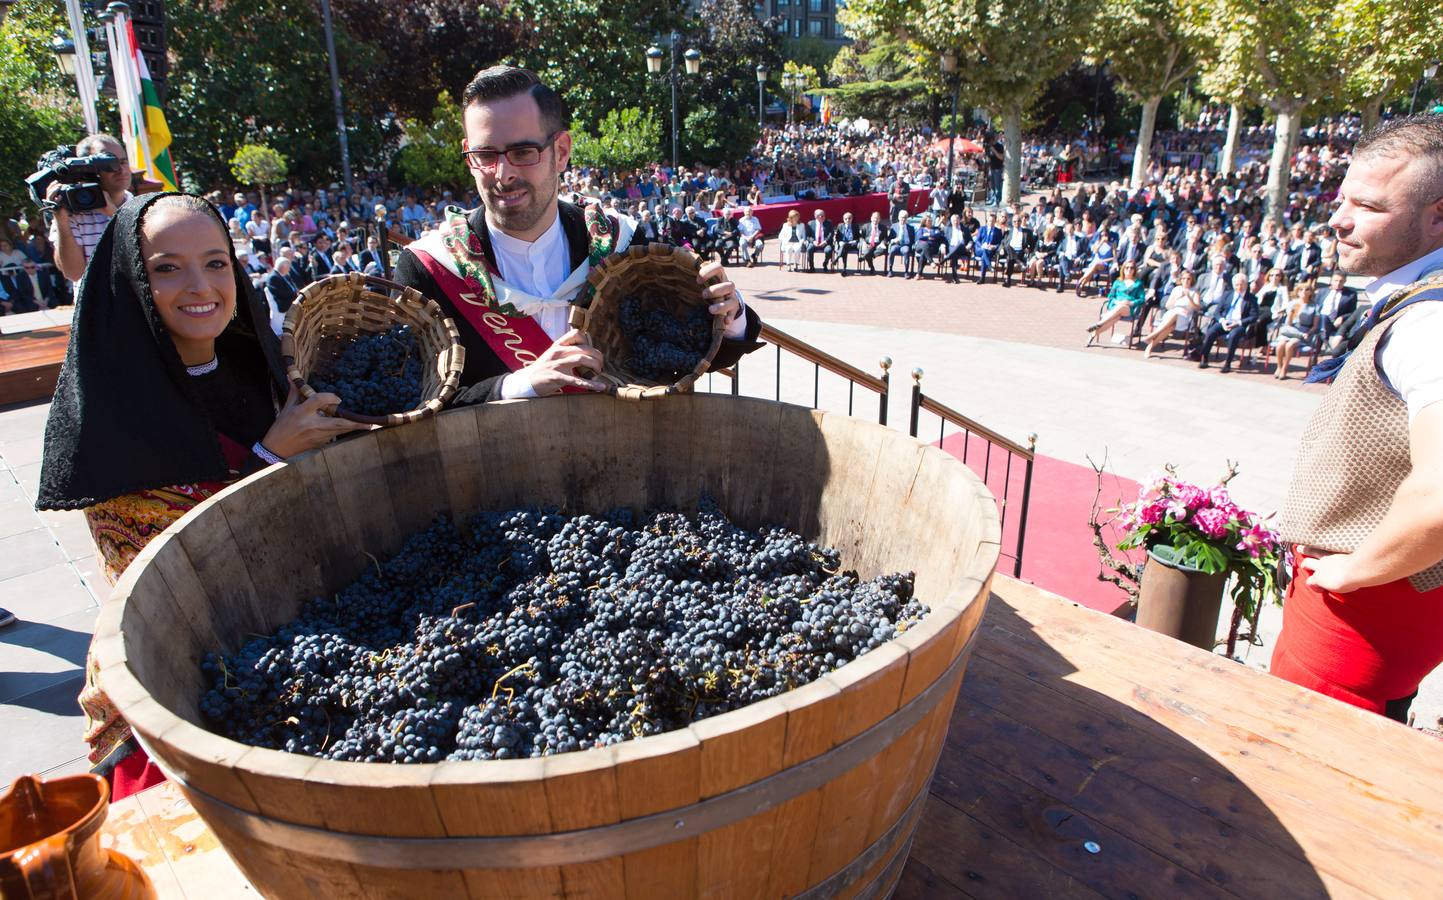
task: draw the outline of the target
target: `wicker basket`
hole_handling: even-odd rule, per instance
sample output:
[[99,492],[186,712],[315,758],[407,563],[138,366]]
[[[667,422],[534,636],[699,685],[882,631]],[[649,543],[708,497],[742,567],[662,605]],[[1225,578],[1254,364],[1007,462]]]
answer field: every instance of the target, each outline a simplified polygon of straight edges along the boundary
[[375,276],[351,273],[325,277],[305,287],[286,313],[281,338],[281,350],[288,377],[307,400],[317,392],[308,383],[308,377],[339,356],[357,335],[383,333],[398,325],[410,325],[428,364],[422,372],[422,403],[413,410],[381,416],[365,415],[338,408],[335,416],[367,424],[390,426],[413,422],[439,412],[455,394],[464,364],[464,352],[455,323],[438,306],[415,290]]
[[[686,249],[653,243],[610,256],[592,269],[587,279],[595,290],[587,308],[574,307],[571,316],[571,325],[588,333],[592,343],[603,354],[604,370],[598,377],[612,386],[612,393],[624,399],[642,399],[689,391],[697,379],[707,371],[721,344],[725,327],[723,316],[713,316],[710,346],[694,369],[671,384],[662,384],[638,375],[627,367],[632,352],[631,341],[620,326],[620,303],[627,295],[640,291],[661,297],[671,313],[680,314],[690,307],[711,305],[703,295],[705,286],[698,283],[699,262],[696,256]],[[721,282],[720,275],[708,280],[708,285]]]

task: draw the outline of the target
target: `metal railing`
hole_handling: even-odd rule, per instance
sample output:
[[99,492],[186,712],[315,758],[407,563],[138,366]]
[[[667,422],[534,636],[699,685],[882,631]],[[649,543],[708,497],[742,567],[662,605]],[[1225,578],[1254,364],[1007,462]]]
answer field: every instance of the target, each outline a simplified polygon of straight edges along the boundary
[[[979,476],[998,500],[1001,525],[1002,556],[1012,559],[1012,576],[1021,578],[1037,436],[1030,434],[1026,447],[980,424],[921,391],[922,369],[914,369],[907,432],[917,439],[924,414],[938,418],[937,446],[955,456]],[[846,415],[856,415],[858,387],[877,395],[877,421],[886,426],[891,395],[890,356],[879,360],[880,375],[873,375],[764,322],[758,339],[771,345],[774,369],[767,385],[753,395],[783,401],[783,366],[788,365],[804,382],[808,365],[812,382],[811,397],[803,401],[815,409],[823,407],[823,372],[844,382]],[[731,368],[708,373],[704,390],[717,393],[716,378],[723,377],[730,383],[722,389],[737,397],[741,392],[741,360]],[[834,380],[828,380],[828,398],[841,404],[841,395],[832,390],[841,386]],[[765,361],[752,358],[747,363],[748,371],[765,366]],[[788,379],[794,393],[797,379]],[[787,396],[786,401],[797,402],[796,396]],[[1014,496],[1019,508],[1012,513]]]
[[[1036,433],[1029,434],[1026,447],[968,418],[950,407],[923,393],[921,385],[923,370],[915,367],[912,372],[913,382],[910,405],[909,434],[918,439],[922,413],[927,413],[938,418],[937,446],[955,455],[979,476],[998,500],[1002,547],[1012,546],[1011,552],[1003,551],[1001,555],[1013,560],[1013,577],[1021,577],[1037,439]],[[1009,519],[1014,491],[1020,492],[1019,510]],[[980,446],[973,451],[973,436]],[[949,438],[947,429],[950,424],[954,430]],[[1020,465],[1020,472],[1014,472],[1014,464]],[[955,445],[960,436],[960,452]],[[974,460],[980,452],[980,463]]]

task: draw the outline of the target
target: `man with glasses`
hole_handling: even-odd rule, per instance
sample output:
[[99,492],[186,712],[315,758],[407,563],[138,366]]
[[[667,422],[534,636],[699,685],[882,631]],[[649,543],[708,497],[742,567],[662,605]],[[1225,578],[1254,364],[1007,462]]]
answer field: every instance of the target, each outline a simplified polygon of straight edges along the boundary
[[[459,402],[536,397],[577,390],[606,391],[608,385],[594,376],[602,370],[602,356],[584,333],[568,327],[570,306],[585,284],[590,265],[637,242],[634,223],[629,217],[604,213],[597,204],[584,208],[558,200],[562,175],[569,163],[572,140],[566,129],[567,115],[562,99],[528,70],[498,65],[478,72],[463,93],[464,154],[483,202],[469,213],[450,207],[439,227],[405,248],[396,267],[396,280],[437,301],[456,322],[467,354]],[[732,284],[724,278],[704,291],[712,313],[726,317],[725,338],[712,366],[726,368],[755,347],[761,324],[754,312],[744,307]],[[723,271],[718,262],[701,266],[699,282]]]

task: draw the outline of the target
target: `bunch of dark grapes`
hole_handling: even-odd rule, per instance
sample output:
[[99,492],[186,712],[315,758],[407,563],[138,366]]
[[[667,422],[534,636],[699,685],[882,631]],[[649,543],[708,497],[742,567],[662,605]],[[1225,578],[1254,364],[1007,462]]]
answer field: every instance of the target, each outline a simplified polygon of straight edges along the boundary
[[710,347],[712,330],[712,317],[705,306],[689,306],[680,318],[673,317],[661,303],[642,295],[628,295],[621,300],[618,321],[631,343],[631,354],[626,364],[632,372],[646,379],[660,383],[671,382],[695,369]]
[[554,510],[528,509],[479,515],[464,533],[444,516],[339,592],[305,603],[298,618],[269,637],[255,637],[231,655],[208,655],[202,666],[209,686],[199,702],[202,715],[218,732],[247,744],[339,760],[407,763],[537,756],[602,746],[670,730],[807,684],[896,636],[929,612],[913,595],[912,574],[890,574],[867,580],[841,568],[838,553],[779,528],[752,531],[737,527],[706,497],[696,514],[664,512],[565,516]]
[[310,384],[316,391],[333,393],[341,397],[341,406],[348,411],[365,415],[380,416],[412,410],[421,404],[423,358],[411,326],[393,326],[386,332],[359,336],[323,370],[311,376]]

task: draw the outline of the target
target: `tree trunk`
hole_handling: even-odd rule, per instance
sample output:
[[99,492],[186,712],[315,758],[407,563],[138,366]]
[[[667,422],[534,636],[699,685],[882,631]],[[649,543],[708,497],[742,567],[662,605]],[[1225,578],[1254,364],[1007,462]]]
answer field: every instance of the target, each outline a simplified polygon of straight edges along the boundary
[[1006,106],[1003,113],[1005,148],[1005,165],[1002,200],[1003,204],[1012,204],[1020,201],[1021,193],[1021,126],[1022,110],[1019,104],[1012,103]]
[[1360,107],[1362,122],[1362,132],[1368,132],[1379,122],[1381,106],[1384,98],[1383,93],[1364,100]]
[[1305,104],[1300,102],[1291,102],[1275,107],[1276,115],[1275,139],[1270,160],[1267,188],[1267,202],[1266,217],[1274,222],[1281,228],[1283,224],[1283,211],[1287,204],[1287,194],[1289,183],[1292,151],[1297,139],[1300,127],[1300,112]]
[[1240,134],[1242,110],[1239,104],[1235,103],[1230,106],[1230,111],[1226,139],[1219,165],[1219,175],[1225,175],[1230,174],[1236,166],[1237,147]]
[[1131,187],[1135,190],[1145,185],[1150,161],[1150,152],[1158,110],[1162,96],[1153,96],[1145,99],[1142,105],[1142,115],[1134,157],[1131,180]]

